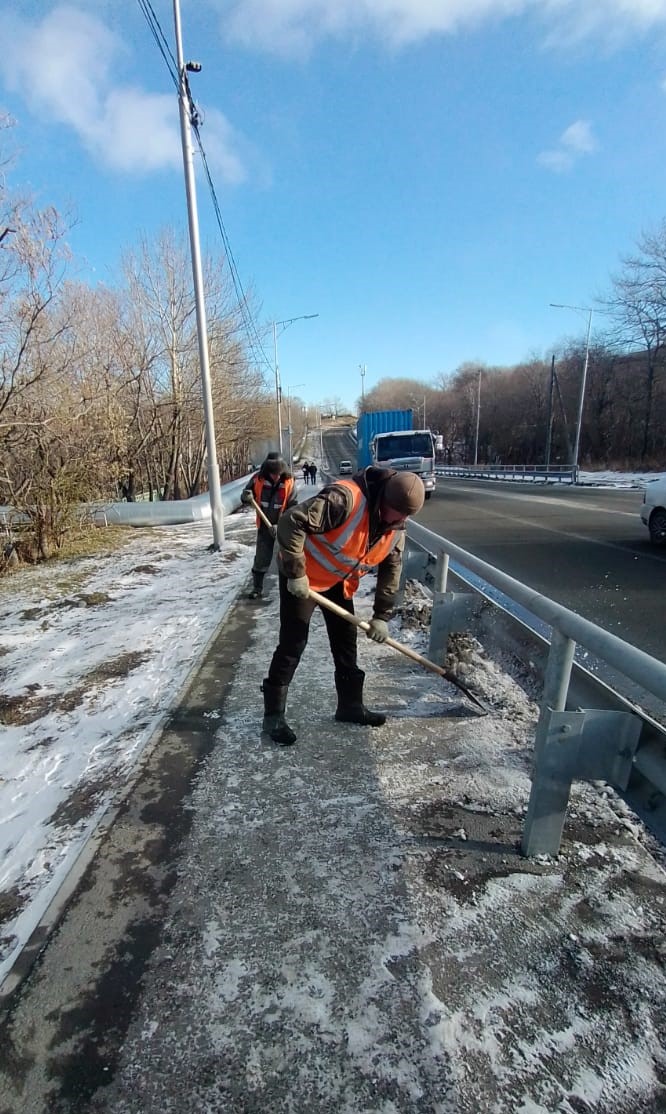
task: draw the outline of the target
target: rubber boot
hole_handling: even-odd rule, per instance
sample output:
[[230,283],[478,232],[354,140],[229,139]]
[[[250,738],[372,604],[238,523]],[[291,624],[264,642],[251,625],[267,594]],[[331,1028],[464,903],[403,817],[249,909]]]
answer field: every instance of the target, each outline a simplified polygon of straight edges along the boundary
[[264,573],[253,572],[252,574],[253,578],[253,585],[252,589],[248,594],[247,598],[253,600],[253,599],[262,598],[263,594],[263,589]]
[[358,669],[353,671],[335,672],[335,684],[338,697],[338,704],[335,716],[337,721],[376,727],[383,725],[387,719],[385,714],[372,711],[365,707],[363,703],[363,687],[365,674],[362,670]]
[[264,697],[264,715],[262,725],[262,732],[268,734],[272,740],[282,746],[288,746],[293,744],[297,737],[287,723],[284,715],[288,690],[288,685],[273,685],[265,678],[261,687]]

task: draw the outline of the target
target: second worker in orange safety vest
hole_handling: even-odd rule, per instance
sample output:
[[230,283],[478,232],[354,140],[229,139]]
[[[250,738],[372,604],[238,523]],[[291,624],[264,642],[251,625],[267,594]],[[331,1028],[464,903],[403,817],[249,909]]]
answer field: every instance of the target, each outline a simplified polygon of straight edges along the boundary
[[294,480],[285,463],[277,452],[270,452],[262,464],[260,469],[251,477],[241,494],[240,499],[242,504],[249,505],[252,497],[272,524],[269,528],[260,516],[256,515],[257,535],[255,556],[252,568],[253,585],[248,595],[249,599],[262,599],[264,579],[272,560],[278,521],[283,512],[291,505],[296,503],[296,493]]
[[[373,615],[367,635],[378,642],[385,641],[400,576],[404,543],[404,528],[407,517],[421,509],[425,495],[421,479],[413,473],[370,467],[349,478],[324,487],[317,495],[284,511],[278,522],[280,610],[280,638],[263,685],[264,707],[262,730],[280,745],[291,745],[297,738],[285,719],[288,688],[307,643],[310,620],[317,604],[307,595],[311,587],[353,614],[353,596],[364,573],[377,570]],[[338,700],[335,716],[338,721],[381,727],[386,715],[367,709],[363,703],[364,672],[357,665],[357,627],[322,607],[335,668],[335,684]]]

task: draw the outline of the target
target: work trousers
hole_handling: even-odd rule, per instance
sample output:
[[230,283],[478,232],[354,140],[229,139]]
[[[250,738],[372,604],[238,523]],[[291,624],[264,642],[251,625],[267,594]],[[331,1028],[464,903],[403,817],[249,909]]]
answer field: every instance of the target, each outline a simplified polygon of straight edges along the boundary
[[[311,618],[318,604],[309,598],[297,598],[290,593],[287,587],[287,578],[280,573],[279,578],[280,604],[280,626],[279,643],[274,653],[268,673],[269,684],[282,686],[290,683],[307,644]],[[321,608],[326,626],[336,672],[346,674],[357,672],[357,628],[345,620],[325,608]],[[338,582],[331,588],[321,593],[350,613],[354,614],[353,600],[344,598],[342,582]]]
[[271,564],[275,543],[275,539],[262,521],[257,530],[256,547],[254,560],[252,568],[253,573],[265,574],[268,570]]

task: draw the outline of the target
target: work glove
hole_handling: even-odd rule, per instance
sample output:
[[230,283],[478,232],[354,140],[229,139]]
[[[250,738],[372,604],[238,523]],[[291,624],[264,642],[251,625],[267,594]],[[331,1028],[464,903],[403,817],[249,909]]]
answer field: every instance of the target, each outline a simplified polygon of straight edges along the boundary
[[366,630],[367,637],[379,643],[384,643],[388,635],[388,623],[385,621],[374,617],[370,622],[367,631]]
[[240,500],[243,505],[250,505],[253,498],[253,494],[248,490],[243,490],[240,497]]
[[304,576],[288,579],[287,586],[289,592],[296,597],[304,599],[308,597],[309,587],[309,580],[307,576],[303,575]]

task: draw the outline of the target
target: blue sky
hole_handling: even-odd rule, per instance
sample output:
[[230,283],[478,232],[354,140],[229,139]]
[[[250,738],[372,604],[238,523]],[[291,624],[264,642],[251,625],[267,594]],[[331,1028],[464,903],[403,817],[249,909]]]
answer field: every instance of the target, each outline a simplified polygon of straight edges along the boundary
[[[565,336],[584,335],[586,315],[549,308],[550,301],[591,306],[640,234],[666,217],[666,0],[353,0],[181,0],[185,55],[204,67],[190,82],[205,119],[201,133],[242,283],[257,293],[262,323],[318,312],[317,320],[295,322],[278,340],[283,385],[313,404],[335,396],[351,407],[360,394],[359,364],[366,364],[366,389],[387,375],[432,380],[469,359],[504,365],[549,352]],[[135,0],[85,0],[65,5],[42,0],[20,0],[0,13],[5,62],[0,77],[0,107],[17,122],[5,144],[19,150],[10,183],[77,215],[70,240],[85,280],[115,281],[122,252],[143,233],[186,222],[177,104],[168,71]],[[222,250],[206,185],[198,182],[202,244]],[[153,8],[175,54],[172,0],[152,0]],[[270,328],[263,347],[273,361]]]

